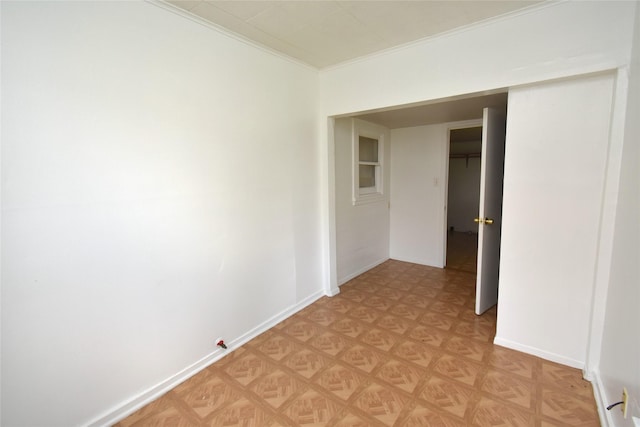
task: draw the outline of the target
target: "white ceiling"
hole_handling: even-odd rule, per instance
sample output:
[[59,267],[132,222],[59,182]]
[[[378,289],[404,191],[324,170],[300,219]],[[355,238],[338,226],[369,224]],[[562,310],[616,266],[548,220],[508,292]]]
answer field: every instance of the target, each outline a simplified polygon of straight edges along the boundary
[[[175,6],[179,9],[251,41],[320,69],[453,30],[539,4],[545,0],[412,0],[341,1],[333,0],[265,1],[157,0]],[[483,106],[506,108],[507,97],[506,93],[478,94],[452,99],[358,114],[360,118],[392,128],[398,128],[482,118]]]
[[455,99],[449,99],[436,102],[431,102],[420,105],[405,106],[381,111],[363,113],[354,115],[361,119],[382,125],[391,129],[433,124],[478,119],[482,119],[484,107],[491,107],[506,110],[507,100],[507,92],[489,94],[473,94]]
[[297,1],[264,1],[164,0],[172,5],[260,44],[320,69],[386,49],[398,46],[515,11],[541,2],[541,0],[480,0],[464,1],[460,0],[366,1],[307,0]]

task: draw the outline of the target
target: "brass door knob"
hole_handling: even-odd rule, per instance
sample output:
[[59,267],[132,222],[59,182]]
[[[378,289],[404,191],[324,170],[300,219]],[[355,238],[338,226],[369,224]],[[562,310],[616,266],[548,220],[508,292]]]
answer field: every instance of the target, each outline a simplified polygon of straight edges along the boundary
[[482,224],[490,225],[494,223],[494,220],[489,218],[475,218],[474,221],[475,223]]

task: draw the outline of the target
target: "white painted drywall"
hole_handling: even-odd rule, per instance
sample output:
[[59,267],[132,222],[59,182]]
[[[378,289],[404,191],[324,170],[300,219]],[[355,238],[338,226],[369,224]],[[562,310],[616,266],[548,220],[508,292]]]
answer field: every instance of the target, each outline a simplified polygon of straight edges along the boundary
[[637,331],[640,324],[640,124],[640,115],[640,6],[636,11],[636,20],[632,62],[630,72],[626,113],[627,120],[624,132],[624,140],[613,244],[612,259],[609,287],[606,302],[606,313],[600,358],[599,375],[605,405],[619,400],[624,386],[630,392],[630,403],[627,420],[623,419],[622,413],[616,409],[608,413],[611,426],[633,426],[632,416],[640,418],[640,335]]
[[455,231],[464,232],[471,232],[478,233],[478,225],[473,221],[478,215],[480,191],[480,157],[472,157],[468,159],[460,158],[449,158],[447,218],[447,229],[454,227]]
[[[344,114],[431,100],[587,73],[624,67],[629,64],[636,4],[632,2],[558,2],[502,19],[475,26],[440,37],[430,39],[396,50],[321,71],[320,76],[321,117]],[[561,341],[565,338],[564,316],[558,318],[559,307],[573,307],[574,295],[569,292],[554,292],[556,299],[548,298],[542,301],[551,308],[556,320],[548,322],[552,327],[547,329],[548,340]],[[559,355],[567,362],[580,364],[584,350],[572,338],[565,354]],[[519,244],[522,250],[549,245],[547,232],[530,241],[520,240]],[[518,332],[518,340],[525,342],[537,340],[536,332],[527,326]],[[325,202],[322,207],[325,213],[324,225],[332,233],[332,212],[330,202]],[[570,323],[577,330],[570,332],[580,336],[576,341],[583,341],[589,324],[576,324],[574,317]],[[514,301],[509,310],[526,309],[543,297],[536,299]],[[332,146],[323,147],[322,157],[325,173],[332,173],[329,164]],[[537,295],[539,281],[527,280],[527,286],[521,285],[527,294]],[[330,201],[330,188],[323,184],[323,200]],[[536,274],[543,282],[547,276],[540,263]],[[328,235],[325,239],[325,251],[331,251],[331,240]],[[528,324],[537,323],[538,317],[529,317]],[[554,124],[547,130],[553,133],[560,124]],[[326,130],[321,127],[321,139],[326,140]],[[328,283],[335,277],[335,271],[330,271]],[[540,187],[536,192],[544,192],[545,188]],[[580,266],[582,270],[595,266]],[[471,57],[474,67],[468,66]],[[579,317],[584,314],[581,306]],[[569,225],[575,224],[571,217]]]
[[477,92],[600,70],[612,69],[628,63],[630,43],[632,37],[634,2],[583,2],[569,1],[553,3],[496,20],[409,45],[405,47],[324,70],[320,73],[322,109],[323,116],[344,114]]
[[443,239],[445,227],[444,211],[445,191],[447,144],[447,126],[443,124],[397,129],[391,130],[391,218],[390,257],[398,260],[439,267],[443,267],[444,251]]
[[370,124],[384,135],[383,178],[384,197],[374,202],[354,205],[353,200],[353,152],[352,147],[353,123],[351,118],[335,119],[335,193],[336,215],[336,247],[338,279],[338,284],[342,284],[354,277],[389,258],[389,182],[390,135],[388,129],[376,125]]
[[319,191],[317,72],[254,47],[143,1],[127,2],[2,2],[2,426],[80,426],[113,410],[217,350],[213,339],[223,336],[229,343],[276,315],[322,290]]
[[503,199],[503,213],[499,292],[499,310],[495,342],[576,367],[583,367],[586,355],[599,230],[609,136],[609,129],[614,77],[608,74],[554,82],[510,90],[509,95]]

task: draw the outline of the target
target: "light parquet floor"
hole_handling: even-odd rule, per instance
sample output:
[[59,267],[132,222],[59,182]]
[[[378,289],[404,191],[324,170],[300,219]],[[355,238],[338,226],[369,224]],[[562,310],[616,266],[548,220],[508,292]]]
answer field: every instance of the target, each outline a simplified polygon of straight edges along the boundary
[[475,274],[477,271],[477,257],[478,233],[449,231],[447,235],[447,263],[446,268],[463,271]]
[[580,371],[494,345],[496,310],[477,317],[473,312],[475,275],[459,270],[433,268],[390,260],[342,286],[340,295],[321,299],[228,355],[152,403],[120,422],[117,426],[330,426],[338,427],[359,426],[537,426],[541,427],[598,426],[599,421],[590,383],[582,379]]

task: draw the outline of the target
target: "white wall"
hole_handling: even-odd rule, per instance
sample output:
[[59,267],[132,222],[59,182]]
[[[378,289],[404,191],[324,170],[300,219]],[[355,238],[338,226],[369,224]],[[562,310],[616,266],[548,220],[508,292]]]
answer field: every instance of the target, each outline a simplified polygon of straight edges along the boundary
[[389,195],[390,175],[389,171],[390,145],[390,137],[388,129],[375,126],[384,134],[383,181],[384,197],[375,202],[353,205],[353,185],[352,176],[354,163],[352,145],[352,119],[348,118],[335,119],[335,192],[336,214],[336,247],[338,279],[338,284],[342,284],[365,271],[389,258]]
[[632,38],[634,2],[583,2],[570,1],[549,4],[499,20],[469,27],[463,30],[413,44],[406,47],[321,71],[321,96],[323,117],[454,96],[594,71],[612,69],[628,63],[630,42]]
[[[406,47],[325,70],[320,73],[321,117],[350,113],[431,100],[542,81],[550,79],[624,67],[629,64],[636,2],[559,2],[553,3],[502,19],[413,44]],[[555,300],[544,300],[556,315],[560,307],[572,306],[574,297],[570,292],[564,292]],[[581,363],[585,354],[573,340],[562,356],[571,363]],[[546,246],[554,237],[553,233],[544,232],[530,242],[520,241],[522,248]],[[549,339],[561,341],[565,333],[554,333],[564,320],[560,318],[547,331]],[[577,325],[573,317],[569,323],[577,327],[578,341],[584,341],[588,323]],[[528,336],[529,329],[523,329],[517,337],[522,342],[538,339],[535,334]],[[325,225],[330,229],[332,212],[328,203],[323,206],[326,211]],[[529,307],[533,301],[521,301],[510,310]],[[533,294],[538,285],[529,278],[527,293]],[[546,280],[545,270],[539,269],[536,274],[542,281]],[[322,155],[329,163],[330,145]],[[609,164],[609,173],[616,174],[616,164]],[[584,315],[582,295],[580,303],[579,317]],[[330,200],[326,186],[323,190],[325,200]],[[470,55],[475,67],[468,67]],[[590,99],[581,108],[594,104]],[[528,318],[529,323],[535,322],[538,318]],[[561,127],[556,122],[550,130]],[[325,163],[324,168],[330,173],[331,169]],[[602,299],[594,302],[602,305]],[[330,248],[329,237],[326,247]]]
[[445,192],[447,144],[447,126],[443,124],[397,129],[391,131],[391,207],[390,257],[394,259],[439,267],[443,267],[444,255],[443,241],[445,228],[444,203],[446,196]]
[[593,288],[609,139],[609,128],[614,78],[609,74],[536,85],[510,90],[507,117],[499,294],[499,309],[495,342],[576,367],[583,367],[586,357]]
[[83,424],[113,411],[196,362],[219,355],[214,341],[218,336],[235,343],[281,313],[322,294],[317,101],[317,72],[243,43],[145,2],[2,2],[2,426],[67,426]]
[[610,281],[606,303],[606,313],[600,358],[599,380],[603,386],[601,390],[604,402],[615,402],[620,399],[622,387],[626,386],[630,393],[631,401],[628,411],[628,418],[624,420],[620,411],[614,410],[607,412],[611,426],[632,426],[631,416],[640,417],[640,336],[637,329],[640,324],[640,137],[640,123],[637,119],[640,115],[640,8],[637,8],[633,52],[633,60],[631,65],[626,113],[627,120],[625,128],[619,193],[615,223]]
[[[322,111],[317,114],[317,74],[141,2],[2,3],[2,210],[2,424],[72,425],[82,423],[153,386],[202,357],[213,355],[212,336],[238,337],[319,290],[320,259],[330,266],[330,178],[318,182],[317,155],[319,147],[324,175],[329,171],[331,147],[317,145],[317,127],[327,116],[439,98],[628,65],[632,33],[634,2],[561,2],[508,19],[492,22],[322,72],[319,91]],[[317,189],[321,188],[324,241],[321,253]],[[638,242],[618,238],[617,254]],[[614,281],[630,271],[630,266],[615,266]],[[324,284],[328,290],[337,273],[331,270]],[[620,236],[628,222],[622,219],[616,233]],[[627,288],[612,291],[618,301]],[[324,124],[318,130],[324,142],[327,131]],[[607,319],[608,329],[616,325],[620,319]],[[637,131],[628,133],[627,142],[637,137]]]
[[447,214],[447,228],[454,227],[455,231],[464,232],[478,232],[478,225],[474,222],[474,218],[478,216],[480,192],[480,166],[481,160],[478,156],[467,159],[461,158],[449,158],[449,165],[448,193]]

